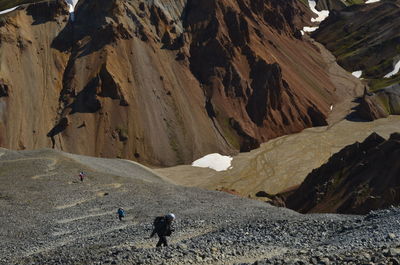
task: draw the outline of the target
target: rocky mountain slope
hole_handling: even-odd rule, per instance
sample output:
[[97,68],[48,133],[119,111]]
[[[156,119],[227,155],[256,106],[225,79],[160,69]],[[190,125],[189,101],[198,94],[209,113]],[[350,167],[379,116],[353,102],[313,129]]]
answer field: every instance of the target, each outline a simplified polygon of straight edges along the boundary
[[313,43],[301,37],[299,29],[310,20],[310,12],[307,6],[297,1],[252,1],[246,0],[224,1],[175,0],[167,1],[104,1],[81,0],[76,7],[73,22],[69,17],[68,8],[64,1],[58,0],[25,5],[14,11],[1,16],[0,31],[0,146],[16,149],[32,149],[42,147],[51,147],[76,153],[108,157],[123,157],[154,165],[171,165],[190,162],[207,153],[218,152],[228,154],[251,150],[266,140],[285,134],[296,132],[311,126],[326,125],[329,106],[339,102],[349,95],[335,92],[345,90],[344,82],[331,77],[328,66]]
[[399,52],[400,38],[400,33],[398,30],[400,23],[400,1],[383,1],[372,4],[355,5],[336,12],[331,12],[330,16],[324,21],[316,32],[311,36],[323,44],[337,57],[338,63],[350,72],[362,70],[362,77],[370,79],[383,79],[386,74],[392,71]]
[[389,207],[391,205],[399,205],[400,201],[399,186],[400,167],[397,162],[400,150],[400,137],[399,133],[393,133],[387,141],[376,133],[373,133],[361,143],[357,142],[344,148],[339,152],[333,155],[328,162],[319,168],[312,171],[298,189],[286,198],[286,206],[290,208],[304,213],[309,212],[330,212],[360,214],[366,214],[372,209],[380,209]]
[[[206,191],[195,188],[186,188],[170,184],[150,170],[130,161],[114,159],[103,159],[80,156],[50,150],[26,151],[18,152],[1,149],[0,154],[0,240],[0,263],[5,264],[250,264],[256,262],[263,264],[277,263],[282,264],[291,264],[300,258],[304,264],[320,260],[335,262],[352,259],[355,264],[374,260],[386,263],[393,259],[398,261],[400,230],[399,217],[400,211],[396,209],[372,213],[366,216],[326,215],[302,215],[287,209],[272,207],[265,203],[237,197],[221,192]],[[149,239],[153,217],[172,211],[177,215],[175,230],[170,239],[171,247],[155,249],[156,239]],[[125,220],[119,221],[115,214],[118,207],[124,207],[127,213]],[[77,175],[82,169],[88,175],[84,182],[80,182]]]
[[387,0],[374,3],[356,5],[348,7],[334,8],[327,20],[322,23],[317,31],[312,34],[313,38],[325,45],[337,58],[339,64],[349,71],[354,73],[357,77],[362,77],[368,85],[368,90],[360,100],[361,105],[357,112],[358,116],[364,119],[369,120],[385,117],[391,114],[398,115],[399,112],[396,106],[400,104],[395,93],[400,82],[400,76],[398,69],[400,62],[400,33],[398,29],[400,26],[400,1],[391,1]]

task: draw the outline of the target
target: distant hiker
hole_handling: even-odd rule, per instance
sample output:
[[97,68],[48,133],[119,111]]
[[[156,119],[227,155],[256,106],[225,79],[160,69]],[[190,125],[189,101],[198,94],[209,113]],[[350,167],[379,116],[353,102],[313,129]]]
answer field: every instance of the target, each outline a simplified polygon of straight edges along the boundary
[[171,235],[171,233],[175,231],[172,227],[172,223],[175,219],[175,215],[173,213],[169,213],[169,214],[160,217],[156,217],[153,223],[154,227],[153,231],[150,237],[151,238],[156,234],[158,235],[159,239],[158,243],[157,243],[156,247],[161,247],[162,245],[167,246],[168,246],[167,240],[166,237]]
[[118,217],[121,222],[122,220],[122,218],[125,217],[125,212],[123,208],[119,208],[117,212]]
[[84,172],[80,172],[79,175],[81,183],[82,181],[83,183],[83,181],[86,176]]

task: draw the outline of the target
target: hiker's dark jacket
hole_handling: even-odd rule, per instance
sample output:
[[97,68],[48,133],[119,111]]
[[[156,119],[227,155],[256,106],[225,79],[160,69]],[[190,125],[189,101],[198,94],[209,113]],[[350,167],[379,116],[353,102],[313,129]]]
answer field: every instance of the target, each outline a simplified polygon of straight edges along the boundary
[[171,234],[174,230],[172,226],[172,223],[169,221],[164,217],[161,217],[158,222],[154,224],[154,229],[150,237],[152,237],[156,234],[160,237],[170,236]]

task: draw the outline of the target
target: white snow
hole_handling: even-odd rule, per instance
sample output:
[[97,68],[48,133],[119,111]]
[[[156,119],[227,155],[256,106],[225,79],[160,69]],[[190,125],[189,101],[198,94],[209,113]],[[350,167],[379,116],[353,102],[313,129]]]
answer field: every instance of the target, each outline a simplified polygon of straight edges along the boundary
[[395,65],[393,71],[385,75],[384,78],[389,78],[398,73],[400,69],[400,59]]
[[69,11],[70,13],[74,12],[76,4],[77,4],[78,0],[65,0],[69,7]]
[[[75,7],[77,3],[80,0],[65,0],[65,1],[67,4],[69,8],[69,12],[72,14],[74,13]],[[13,11],[19,7],[20,6],[16,6],[16,7],[11,8],[1,11],[0,10],[0,15],[3,14],[9,13],[9,12]]]
[[330,111],[334,110],[333,109],[333,105],[330,105]]
[[311,27],[305,26],[307,27],[303,27],[303,32],[312,32],[318,29],[318,27]]
[[19,6],[17,6],[15,7],[1,11],[0,10],[0,15],[8,13],[17,9]]
[[321,22],[326,19],[329,15],[329,10],[323,10],[319,11],[316,9],[316,5],[317,5],[315,0],[308,0],[309,5],[312,12],[314,13],[319,17],[315,18],[312,18],[311,21],[314,22]]
[[75,17],[74,13],[76,4],[77,4],[79,0],[65,0],[65,1],[69,7],[69,11],[71,19],[71,21],[74,21]]
[[224,156],[217,153],[214,153],[207,155],[193,162],[191,165],[195,167],[210,168],[217,171],[221,171],[228,170],[231,166],[231,162],[233,158],[229,156]]
[[358,71],[356,71],[352,72],[352,75],[358,78],[360,78],[362,74],[362,71],[360,70]]
[[[314,13],[319,17],[315,18],[311,18],[311,22],[321,22],[326,19],[329,15],[329,10],[324,10],[318,11],[316,8],[316,1],[314,0],[308,0],[308,3],[311,10]],[[302,35],[304,35],[304,32],[312,32],[318,29],[318,26],[313,27],[309,27],[307,26],[302,28]]]
[[376,2],[380,2],[380,0],[368,0],[364,3],[366,4],[375,3]]

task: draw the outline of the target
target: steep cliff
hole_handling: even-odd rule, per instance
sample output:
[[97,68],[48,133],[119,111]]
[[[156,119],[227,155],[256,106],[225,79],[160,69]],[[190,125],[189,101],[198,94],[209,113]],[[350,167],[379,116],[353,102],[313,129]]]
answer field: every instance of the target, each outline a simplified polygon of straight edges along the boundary
[[307,127],[325,125],[329,105],[340,100],[340,96],[334,94],[335,86],[332,82],[317,48],[310,42],[302,39],[298,28],[309,20],[309,10],[298,1],[198,0],[143,1],[99,0],[80,0],[76,7],[73,22],[69,17],[68,8],[64,1],[58,0],[26,5],[0,17],[0,60],[0,145],[7,148],[24,149],[51,147],[77,153],[107,157],[122,157],[157,165],[171,165],[190,162],[204,154],[213,152],[232,153],[251,150],[263,142],[274,137],[299,131]]

